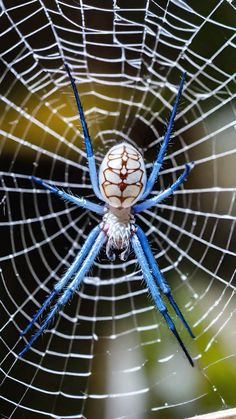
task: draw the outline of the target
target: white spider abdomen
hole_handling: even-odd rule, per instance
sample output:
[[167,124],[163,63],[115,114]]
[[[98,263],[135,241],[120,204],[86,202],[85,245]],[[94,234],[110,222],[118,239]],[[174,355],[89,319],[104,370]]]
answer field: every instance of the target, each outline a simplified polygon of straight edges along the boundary
[[126,143],[123,143],[116,145],[110,149],[104,158],[100,167],[99,176],[99,182],[101,193],[106,203],[107,203],[114,208],[127,208],[132,206],[140,197],[146,184],[146,172],[144,162],[141,154],[133,146]]

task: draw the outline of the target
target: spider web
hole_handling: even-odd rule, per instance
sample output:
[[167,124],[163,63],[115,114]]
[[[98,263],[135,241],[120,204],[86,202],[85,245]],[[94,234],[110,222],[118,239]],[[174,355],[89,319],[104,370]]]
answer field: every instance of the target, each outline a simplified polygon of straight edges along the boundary
[[[215,1],[207,2],[172,0],[100,1],[96,0],[64,1],[35,0],[18,2],[8,0],[1,3],[1,193],[0,197],[1,225],[1,347],[1,416],[8,418],[91,418],[146,417],[181,418],[235,405],[235,253],[235,112],[233,101],[235,94],[235,9],[231,1]],[[121,140],[128,141],[140,148],[150,169],[161,141],[183,70],[188,75],[175,123],[172,140],[153,194],[171,184],[183,170],[185,162],[195,161],[195,167],[184,186],[162,204],[139,215],[137,221],[145,231],[157,261],[196,336],[193,342],[174,314],[170,311],[183,340],[195,361],[196,367],[192,369],[154,307],[133,254],[124,262],[109,263],[102,251],[77,293],[55,319],[47,331],[21,360],[16,356],[30,337],[20,339],[19,334],[72,262],[92,227],[100,221],[99,217],[69,205],[31,182],[31,174],[40,177],[76,194],[89,197],[95,201],[90,185],[81,129],[69,81],[63,66],[63,60],[70,65],[80,93],[94,146],[98,166],[108,148]]]

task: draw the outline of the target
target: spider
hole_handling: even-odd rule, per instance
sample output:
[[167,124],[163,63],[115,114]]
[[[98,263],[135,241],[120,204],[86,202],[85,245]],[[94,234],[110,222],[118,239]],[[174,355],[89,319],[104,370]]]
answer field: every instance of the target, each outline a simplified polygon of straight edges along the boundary
[[100,205],[83,198],[77,197],[63,191],[39,178],[32,176],[32,180],[64,200],[90,211],[102,215],[102,222],[90,232],[79,253],[63,277],[57,282],[52,291],[26,327],[21,333],[21,336],[25,335],[49,305],[53,298],[58,296],[57,301],[42,323],[37,331],[19,354],[21,358],[43,332],[51,320],[68,301],[77,288],[92,265],[102,246],[106,243],[106,254],[109,260],[113,261],[118,253],[121,260],[126,260],[132,248],[134,252],[151,295],[156,307],[162,315],[167,325],[176,338],[191,365],[195,366],[192,359],[179,335],[172,319],[169,314],[161,293],[165,296],[192,338],[195,337],[172,295],[171,290],[160,270],[152,253],[150,246],[143,230],[135,222],[135,215],[161,202],[172,194],[183,183],[194,163],[187,164],[184,171],[171,186],[153,197],[146,199],[152,190],[162,164],[167,147],[187,73],[183,73],[176,98],[161,146],[149,177],[147,177],[144,161],[141,154],[133,145],[123,142],[112,147],[105,156],[101,164],[98,176],[90,137],[84,113],[74,79],[67,64],[65,66],[74,94],[82,126],[91,183],[94,193],[106,205]]

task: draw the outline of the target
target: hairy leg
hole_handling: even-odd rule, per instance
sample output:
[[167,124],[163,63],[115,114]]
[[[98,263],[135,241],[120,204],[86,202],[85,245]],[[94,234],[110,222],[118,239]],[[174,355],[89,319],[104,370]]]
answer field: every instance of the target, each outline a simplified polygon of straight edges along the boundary
[[190,336],[194,338],[194,334],[192,333],[191,329],[180,310],[172,295],[171,290],[165,279],[162,274],[157,264],[152,252],[148,241],[145,234],[139,226],[136,226],[137,229],[136,232],[143,250],[148,262],[151,269],[153,275],[156,280],[157,284],[163,293],[168,299],[173,308],[180,319],[188,331]]
[[22,357],[25,353],[32,345],[37,338],[41,335],[49,323],[60,309],[66,304],[72,295],[78,287],[86,274],[92,265],[102,246],[106,242],[106,237],[103,231],[101,231],[98,236],[79,270],[64,292],[59,298],[53,308],[47,316],[36,333],[32,337],[23,350],[19,353],[18,357]]
[[26,327],[21,333],[21,337],[22,336],[27,333],[28,330],[34,325],[37,320],[48,306],[53,298],[66,286],[68,282],[71,278],[78,270],[82,264],[90,249],[92,245],[98,236],[100,231],[101,231],[99,225],[91,231],[83,245],[79,253],[68,270],[66,272],[62,278],[56,283],[53,290],[48,296],[40,308],[33,317]]
[[144,199],[150,194],[158,176],[160,168],[161,168],[165,154],[171,134],[172,128],[177,111],[178,106],[180,98],[182,94],[184,83],[186,79],[186,72],[184,72],[180,83],[177,95],[171,114],[165,134],[165,135],[156,159],[153,165],[152,171],[148,179],[145,190],[143,194],[140,199],[142,200]]
[[142,202],[139,204],[134,205],[133,210],[133,214],[134,214],[138,213],[158,204],[166,198],[173,194],[173,193],[184,181],[187,177],[190,171],[193,167],[194,163],[193,162],[189,164],[184,165],[186,166],[185,170],[180,176],[171,186],[160,193],[156,196],[147,200]]
[[62,199],[73,204],[91,211],[99,214],[103,215],[104,213],[105,206],[96,204],[84,198],[80,198],[67,193],[59,189],[55,186],[46,182],[43,180],[39,178],[32,176],[31,175],[31,179],[35,182],[42,186],[46,189],[60,197]]
[[83,131],[85,145],[89,169],[90,178],[93,189],[95,194],[100,200],[104,201],[98,186],[98,180],[95,160],[91,141],[86,121],[79,95],[76,86],[75,81],[71,74],[68,64],[65,64],[65,68],[68,74],[74,94],[76,100],[77,106],[79,113],[82,127]]
[[156,283],[150,271],[148,263],[145,255],[137,235],[135,233],[131,238],[131,243],[136,256],[142,271],[145,280],[149,290],[157,308],[164,318],[169,328],[176,338],[181,347],[185,354],[191,366],[195,366],[194,365],[193,361],[184,344],[179,335],[171,318],[168,313],[167,308],[163,300],[162,299]]

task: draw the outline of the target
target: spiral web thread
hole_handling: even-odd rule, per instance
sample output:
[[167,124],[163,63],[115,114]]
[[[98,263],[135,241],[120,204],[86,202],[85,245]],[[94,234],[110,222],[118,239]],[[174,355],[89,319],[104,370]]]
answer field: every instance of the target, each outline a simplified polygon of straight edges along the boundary
[[[235,110],[232,105],[235,94],[235,10],[233,2],[217,1],[203,5],[196,2],[150,0],[101,2],[94,0],[64,2],[60,1],[33,0],[20,2],[2,1],[1,6],[1,193],[0,200],[2,245],[1,254],[1,416],[11,418],[147,417],[186,417],[194,414],[235,405],[235,391],[229,390],[226,383],[235,382],[235,240],[234,234],[235,212]],[[93,226],[100,221],[98,217],[67,204],[31,182],[30,175],[40,177],[76,194],[86,196],[95,201],[90,184],[78,114],[63,62],[68,63],[76,79],[93,143],[98,166],[108,148],[121,140],[129,141],[141,149],[149,170],[161,141],[183,70],[188,75],[175,123],[173,135],[154,194],[166,187],[178,177],[186,162],[195,160],[195,167],[188,180],[171,199],[139,215],[137,221],[145,231],[157,261],[196,336],[194,342],[190,339],[173,312],[169,309],[184,342],[197,365],[192,369],[154,307],[133,254],[124,262],[109,263],[103,251],[76,294],[22,361],[16,357],[30,336],[20,339],[19,334],[69,266]]]

